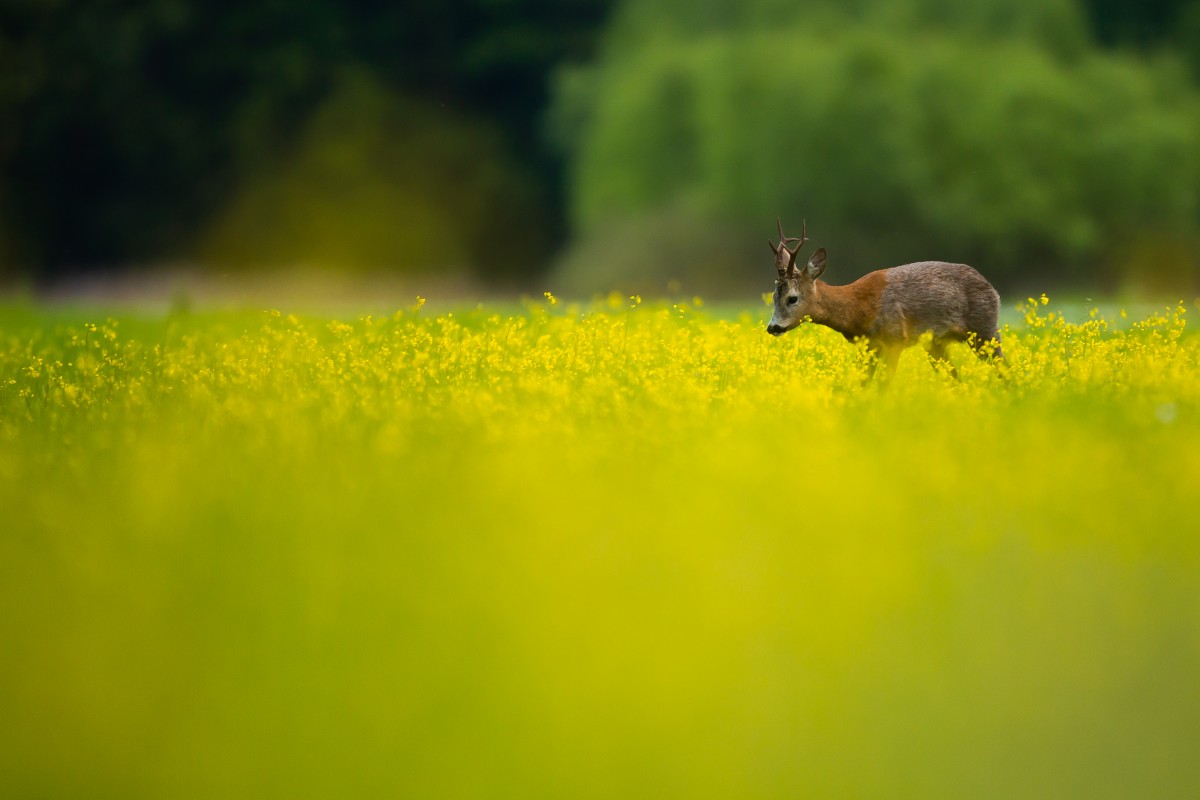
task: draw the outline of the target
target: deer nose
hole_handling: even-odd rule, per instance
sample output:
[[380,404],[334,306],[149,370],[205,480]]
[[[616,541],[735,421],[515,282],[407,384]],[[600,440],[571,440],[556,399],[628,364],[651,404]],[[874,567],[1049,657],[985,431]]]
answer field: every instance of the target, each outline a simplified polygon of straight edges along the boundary
[[772,323],[773,324],[768,325],[767,330],[768,333],[774,336],[778,336],[785,332],[784,327],[780,325]]

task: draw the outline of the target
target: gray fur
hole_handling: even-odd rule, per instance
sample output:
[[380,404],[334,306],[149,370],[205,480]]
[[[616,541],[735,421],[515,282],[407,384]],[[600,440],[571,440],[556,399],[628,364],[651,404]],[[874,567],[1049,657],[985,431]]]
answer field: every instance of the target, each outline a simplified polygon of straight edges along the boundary
[[979,345],[993,339],[999,341],[998,318],[1000,300],[997,292],[979,272],[967,265],[933,261],[902,265],[887,270],[888,283],[882,294],[876,320],[868,332],[868,338],[882,345],[910,345],[926,331],[931,332],[936,343],[946,340],[966,341],[973,334]]

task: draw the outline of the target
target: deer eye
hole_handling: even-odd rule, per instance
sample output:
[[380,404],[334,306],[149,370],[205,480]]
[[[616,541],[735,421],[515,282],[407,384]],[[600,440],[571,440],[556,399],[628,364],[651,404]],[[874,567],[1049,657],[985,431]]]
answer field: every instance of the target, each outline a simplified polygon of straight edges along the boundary
[[798,301],[798,296],[789,296],[787,302],[788,305],[795,305]]

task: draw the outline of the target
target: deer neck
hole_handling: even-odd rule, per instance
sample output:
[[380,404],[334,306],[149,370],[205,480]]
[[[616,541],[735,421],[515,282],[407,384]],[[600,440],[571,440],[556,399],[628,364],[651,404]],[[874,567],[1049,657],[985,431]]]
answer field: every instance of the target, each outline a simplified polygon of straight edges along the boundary
[[870,326],[876,315],[878,304],[871,295],[875,295],[874,287],[859,286],[864,281],[858,281],[849,285],[838,286],[830,285],[819,280],[814,283],[811,317],[813,321],[827,326],[841,333],[848,339],[867,335]]

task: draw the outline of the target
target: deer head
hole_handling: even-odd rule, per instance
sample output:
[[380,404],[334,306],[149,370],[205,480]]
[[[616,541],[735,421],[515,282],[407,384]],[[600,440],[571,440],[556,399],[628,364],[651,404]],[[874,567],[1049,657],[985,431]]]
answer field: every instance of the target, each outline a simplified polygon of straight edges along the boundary
[[[824,271],[826,264],[826,251],[820,247],[800,270],[796,268],[797,256],[807,240],[805,222],[800,239],[784,236],[781,224],[777,218],[780,241],[778,245],[772,244],[778,276],[775,283],[774,302],[774,312],[767,329],[771,335],[780,335],[798,326],[811,312],[816,280]],[[790,251],[786,245],[791,242],[799,242]]]

